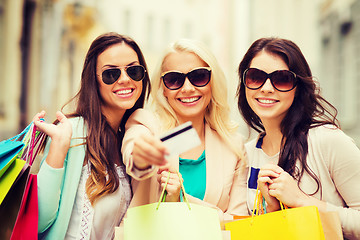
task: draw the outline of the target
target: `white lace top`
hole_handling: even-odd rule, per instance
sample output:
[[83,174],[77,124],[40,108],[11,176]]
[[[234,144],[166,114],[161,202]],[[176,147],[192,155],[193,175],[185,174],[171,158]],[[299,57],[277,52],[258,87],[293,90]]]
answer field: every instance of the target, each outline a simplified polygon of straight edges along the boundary
[[114,228],[119,225],[129,205],[132,195],[129,180],[125,173],[125,170],[123,166],[118,166],[117,170],[119,177],[119,188],[113,193],[100,198],[93,207],[90,202],[85,191],[85,185],[90,173],[89,164],[82,167],[82,172],[78,189],[68,228],[65,239],[72,240],[74,239],[78,240],[99,239],[112,239],[114,236]]

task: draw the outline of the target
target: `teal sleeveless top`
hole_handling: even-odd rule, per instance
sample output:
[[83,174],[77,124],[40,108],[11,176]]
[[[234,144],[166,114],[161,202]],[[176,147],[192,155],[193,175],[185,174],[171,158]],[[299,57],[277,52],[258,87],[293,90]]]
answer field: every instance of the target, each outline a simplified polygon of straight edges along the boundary
[[183,182],[186,193],[192,196],[203,200],[205,194],[206,186],[206,168],[205,153],[205,149],[200,157],[196,160],[189,159],[179,158],[179,171],[183,178]]

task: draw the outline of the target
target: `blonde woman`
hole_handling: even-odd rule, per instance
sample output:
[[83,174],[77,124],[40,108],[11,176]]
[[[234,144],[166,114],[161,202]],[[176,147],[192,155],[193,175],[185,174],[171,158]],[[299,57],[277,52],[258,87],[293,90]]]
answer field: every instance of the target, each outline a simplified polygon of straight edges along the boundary
[[[228,219],[226,216],[247,214],[246,201],[246,184],[247,170],[246,157],[242,138],[237,132],[237,126],[229,119],[230,111],[227,99],[227,90],[225,76],[213,54],[201,43],[192,40],[183,39],[171,44],[162,58],[152,78],[152,106],[155,113],[145,110],[138,110],[133,113],[126,125],[126,131],[122,148],[123,158],[127,171],[134,178],[133,185],[134,196],[131,205],[135,206],[158,201],[160,192],[170,171],[170,179],[166,189],[166,201],[180,201],[180,181],[183,181],[189,201],[195,203],[214,207],[219,210],[220,219]],[[159,139],[159,135],[187,121],[191,121],[201,140],[201,144],[186,152],[174,157],[167,158],[168,151]],[[182,179],[178,178],[177,170],[181,173]]]

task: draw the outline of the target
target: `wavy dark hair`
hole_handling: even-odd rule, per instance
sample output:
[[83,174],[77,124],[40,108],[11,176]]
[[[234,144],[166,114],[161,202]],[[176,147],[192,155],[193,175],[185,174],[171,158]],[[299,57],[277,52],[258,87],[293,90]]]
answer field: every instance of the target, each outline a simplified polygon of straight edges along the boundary
[[[131,37],[112,32],[99,35],[92,43],[87,53],[84,64],[81,77],[81,84],[79,92],[67,103],[63,107],[62,109],[70,103],[75,101],[76,107],[74,112],[65,116],[70,117],[82,117],[87,128],[85,160],[90,163],[91,173],[86,183],[86,192],[92,205],[98,199],[107,194],[114,192],[119,186],[118,175],[114,164],[122,165],[121,145],[125,129],[125,124],[129,117],[135,110],[144,107],[144,101],[149,97],[150,88],[150,81],[145,60],[143,55],[137,43]],[[142,82],[142,91],[139,98],[131,109],[126,110],[121,122],[119,132],[112,129],[101,110],[102,100],[99,89],[96,70],[98,56],[111,46],[120,43],[124,43],[133,49],[137,54],[140,65],[144,66],[146,70],[145,76]]]
[[[294,100],[282,122],[280,127],[283,134],[278,165],[281,167],[296,179],[299,185],[301,178],[306,171],[317,183],[317,188],[313,194],[319,191],[321,187],[321,182],[315,174],[309,167],[306,160],[308,152],[308,142],[307,138],[309,129],[322,125],[329,124],[339,127],[339,123],[336,118],[337,114],[336,108],[323,98],[320,94],[320,90],[312,75],[311,71],[307,62],[301,51],[297,45],[289,40],[278,38],[262,38],[255,41],[250,47],[240,63],[238,71],[240,81],[237,89],[238,105],[239,110],[245,121],[250,127],[258,132],[265,131],[263,124],[260,119],[251,108],[246,100],[245,87],[242,79],[244,72],[250,65],[252,60],[259,52],[263,51],[281,57],[291,71],[297,75],[297,85]],[[296,168],[296,161],[300,161],[301,169]]]

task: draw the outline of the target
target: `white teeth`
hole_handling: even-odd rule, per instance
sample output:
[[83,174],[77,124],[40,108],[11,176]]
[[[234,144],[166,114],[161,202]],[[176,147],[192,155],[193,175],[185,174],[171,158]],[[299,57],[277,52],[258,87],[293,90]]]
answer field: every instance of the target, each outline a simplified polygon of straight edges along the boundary
[[126,90],[121,90],[116,92],[116,94],[120,95],[121,94],[127,94],[132,92],[132,89],[124,89]]
[[277,102],[275,101],[277,100],[263,99],[258,99],[259,102],[262,103],[269,104]]
[[180,98],[181,103],[182,102],[189,103],[197,101],[197,100],[201,98],[199,97],[193,97],[191,98]]

